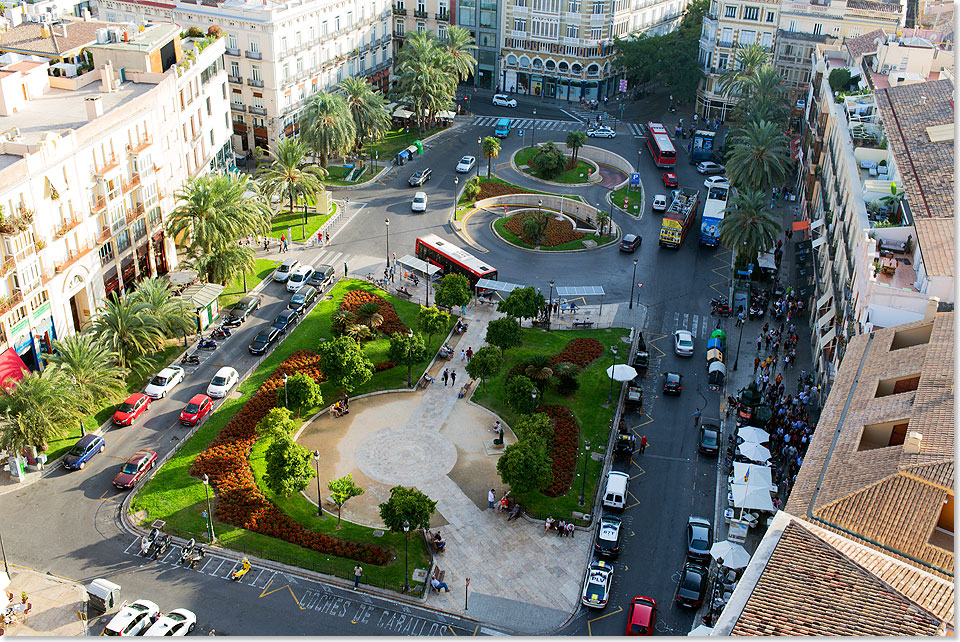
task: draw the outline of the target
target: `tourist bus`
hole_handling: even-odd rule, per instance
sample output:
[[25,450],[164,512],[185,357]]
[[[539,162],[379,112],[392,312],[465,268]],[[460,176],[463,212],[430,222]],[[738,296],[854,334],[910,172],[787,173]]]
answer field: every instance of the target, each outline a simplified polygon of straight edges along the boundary
[[699,240],[700,246],[715,247],[719,246],[721,225],[725,215],[729,190],[729,184],[717,183],[709,188],[707,197],[704,203]]
[[445,274],[453,273],[465,276],[469,279],[472,288],[479,279],[497,280],[497,270],[459,247],[441,238],[435,234],[428,234],[422,237],[418,237],[416,241],[416,256],[441,268]]
[[652,159],[657,166],[663,168],[673,168],[676,164],[677,153],[673,143],[664,126],[660,123],[648,122],[647,127],[648,132],[647,139],[647,145]]

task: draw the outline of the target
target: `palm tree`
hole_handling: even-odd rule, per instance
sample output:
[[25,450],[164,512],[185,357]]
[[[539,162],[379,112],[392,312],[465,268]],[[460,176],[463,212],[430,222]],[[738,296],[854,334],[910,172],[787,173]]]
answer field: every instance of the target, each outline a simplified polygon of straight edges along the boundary
[[750,123],[735,135],[727,159],[726,167],[728,175],[735,186],[753,190],[768,191],[775,186],[781,185],[787,177],[790,159],[787,137],[776,123],[767,121]]
[[[59,371],[67,381],[71,382],[75,395],[86,409],[95,408],[120,396],[126,389],[125,377],[126,370],[116,365],[119,356],[96,341],[92,333],[84,332],[74,334],[53,343],[54,354],[44,355],[44,359],[49,365],[47,369]],[[82,435],[84,433],[83,416],[79,421]]]
[[41,373],[31,372],[24,376],[11,391],[0,387],[0,434],[3,444],[13,453],[19,453],[25,448],[47,449],[49,441],[67,436],[66,425],[77,419],[78,413],[85,412],[73,392],[73,388],[60,369],[51,368]]
[[339,83],[339,88],[343,91],[347,105],[353,117],[355,129],[355,138],[354,149],[358,155],[362,153],[364,145],[367,141],[379,140],[390,127],[391,117],[386,108],[386,102],[382,96],[375,91],[369,81],[364,78],[352,76],[346,78]]
[[331,328],[335,334],[344,334],[347,329],[355,322],[355,315],[348,310],[339,310],[331,316]]
[[123,368],[136,368],[143,363],[143,358],[158,349],[164,342],[163,330],[157,319],[152,316],[148,305],[131,296],[120,298],[115,292],[97,313],[92,320],[89,330],[101,345],[117,355],[117,364]]
[[740,100],[735,108],[735,119],[744,123],[765,121],[785,122],[789,111],[788,104],[784,94],[781,77],[774,66],[769,64],[763,66],[752,75],[743,79],[744,92],[749,95],[749,99]]
[[487,178],[489,182],[491,176],[492,162],[493,159],[498,157],[498,155],[501,150],[501,146],[498,139],[494,137],[487,137],[483,139],[481,146],[481,152],[488,162]]
[[237,277],[244,276],[244,288],[246,292],[246,274],[253,271],[256,266],[255,251],[249,246],[229,245],[198,256],[192,260],[192,265],[197,271],[206,275],[208,282],[224,285]]
[[760,252],[768,251],[774,245],[782,230],[782,222],[768,207],[769,199],[763,192],[747,189],[741,189],[725,209],[725,214],[720,231],[721,242],[736,253],[738,264],[753,261]]
[[177,296],[174,289],[168,281],[160,277],[151,277],[140,281],[132,296],[137,300],[146,304],[148,314],[155,317],[167,338],[180,336],[195,327],[195,313],[181,297]]
[[307,106],[302,121],[303,135],[322,168],[326,168],[329,157],[345,154],[351,149],[356,139],[356,129],[353,116],[343,96],[322,90],[313,96]]
[[363,324],[355,324],[350,326],[345,330],[345,334],[356,341],[359,346],[362,340],[370,335],[370,328]]
[[606,227],[610,221],[610,216],[608,212],[602,209],[598,209],[596,215],[597,221],[600,226],[599,232],[602,237],[606,229]]
[[272,163],[258,172],[261,187],[265,195],[271,198],[276,194],[285,194],[289,197],[290,213],[294,213],[295,201],[300,198],[315,199],[317,194],[325,190],[322,181],[327,173],[323,168],[313,165],[306,166],[307,147],[299,138],[286,138],[276,145],[273,153],[274,159]]
[[468,30],[462,27],[452,25],[447,28],[446,35],[446,49],[451,59],[451,67],[447,70],[453,72],[462,82],[474,73],[477,66],[477,61],[473,54],[478,50],[473,37]]
[[724,95],[736,95],[746,99],[750,94],[745,91],[746,87],[744,83],[745,79],[755,74],[760,68],[768,63],[770,59],[770,55],[766,48],[756,42],[750,45],[739,47],[731,64],[721,75],[719,81],[719,88]]
[[462,34],[457,35],[457,52],[443,46],[431,32],[409,34],[398,57],[397,72],[398,78],[395,88],[395,94],[402,103],[415,114],[418,127],[422,134],[425,122],[430,122],[438,111],[452,109],[458,76],[459,64],[455,56],[460,56],[459,62],[467,64],[474,58],[465,50],[472,45],[462,39]]
[[568,133],[566,140],[566,145],[572,152],[571,161],[575,166],[578,158],[579,149],[586,144],[587,140],[586,134],[582,131],[576,130]]
[[550,358],[545,355],[536,355],[530,359],[528,364],[524,370],[524,374],[535,383],[542,391],[545,385],[553,375],[553,370]]
[[356,322],[365,326],[371,329],[375,329],[383,324],[384,318],[380,312],[379,306],[374,302],[367,302],[358,307],[355,313]]

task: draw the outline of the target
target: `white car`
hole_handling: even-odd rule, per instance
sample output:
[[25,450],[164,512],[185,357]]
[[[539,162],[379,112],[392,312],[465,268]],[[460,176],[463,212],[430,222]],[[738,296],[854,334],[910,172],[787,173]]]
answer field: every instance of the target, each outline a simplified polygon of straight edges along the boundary
[[665,212],[668,206],[666,195],[658,194],[654,196],[652,204],[652,211],[657,212]]
[[110,636],[137,636],[151,625],[152,618],[160,614],[159,607],[153,602],[146,600],[138,600],[132,603],[124,605],[105,627],[102,634]]
[[196,617],[194,613],[186,609],[175,609],[169,613],[163,615],[143,634],[145,637],[160,636],[184,636],[193,631],[196,625]]
[[711,176],[704,181],[704,186],[708,189],[715,187],[724,187],[729,188],[730,184],[728,178],[723,176]]
[[585,575],[581,597],[581,603],[587,607],[596,608],[604,608],[607,604],[612,584],[613,574],[613,566],[604,561],[597,561],[590,564]]
[[510,98],[505,94],[495,94],[492,99],[492,104],[498,106],[503,106],[513,108],[517,107],[517,100]]
[[224,398],[229,392],[239,381],[239,376],[236,370],[232,367],[224,366],[218,370],[208,386],[206,393],[210,398]]
[[425,212],[427,207],[427,196],[425,192],[420,191],[415,193],[411,205],[411,210],[415,212]]
[[287,259],[276,269],[271,278],[276,282],[286,282],[296,268],[300,266],[300,261],[296,259]]
[[313,274],[314,270],[312,266],[308,265],[300,265],[291,273],[286,283],[286,288],[288,292],[294,293],[300,290],[307,282]]
[[601,126],[595,128],[589,129],[586,133],[587,137],[610,138],[616,138],[616,132],[612,128],[605,126]]
[[154,376],[144,390],[144,394],[154,400],[159,399],[164,397],[175,388],[178,384],[182,382],[185,376],[185,372],[183,368],[179,366],[169,366]]
[[461,158],[456,167],[456,172],[461,173],[467,173],[472,170],[476,163],[476,157],[467,155]]
[[678,330],[674,332],[674,349],[676,354],[680,356],[692,356],[694,352],[694,341],[692,333],[686,330]]

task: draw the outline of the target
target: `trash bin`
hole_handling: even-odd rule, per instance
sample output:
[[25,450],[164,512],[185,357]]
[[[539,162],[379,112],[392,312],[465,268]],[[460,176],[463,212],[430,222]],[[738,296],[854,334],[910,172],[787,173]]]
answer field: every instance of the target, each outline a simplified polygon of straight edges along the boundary
[[423,144],[421,140],[417,140],[413,142],[415,146],[418,154],[423,154]]
[[106,613],[112,609],[119,603],[121,586],[104,579],[94,579],[87,588],[88,603],[88,609],[102,613]]

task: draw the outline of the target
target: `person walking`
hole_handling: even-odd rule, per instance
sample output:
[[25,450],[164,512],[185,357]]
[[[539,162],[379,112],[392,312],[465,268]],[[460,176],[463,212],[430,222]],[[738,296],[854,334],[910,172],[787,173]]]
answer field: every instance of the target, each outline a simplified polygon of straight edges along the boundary
[[641,438],[639,446],[639,454],[643,454],[648,443],[647,438],[644,434]]
[[455,370],[451,370],[450,373],[451,386],[455,386],[456,374]]
[[496,505],[496,500],[495,489],[491,488],[488,494],[488,507],[491,509],[495,509]]
[[468,347],[466,351],[466,359],[467,363],[469,363],[473,355],[472,347]]
[[359,589],[359,585],[362,574],[362,568],[359,564],[354,567],[354,588],[355,590]]
[[695,428],[699,426],[700,420],[702,416],[702,413],[699,407],[693,413],[694,422],[694,426]]
[[445,388],[447,386],[449,375],[449,369],[444,369],[443,374],[442,372],[442,377],[444,384]]
[[756,357],[754,361],[754,365],[753,372],[755,376],[756,374],[761,362],[759,358],[760,357]]
[[756,340],[757,351],[758,353],[761,351],[762,345],[762,336],[758,336]]
[[325,241],[328,245],[330,241],[330,236],[329,231],[327,231],[323,234],[325,234]]
[[461,361],[465,361],[466,359],[466,351],[463,349],[461,349]]

